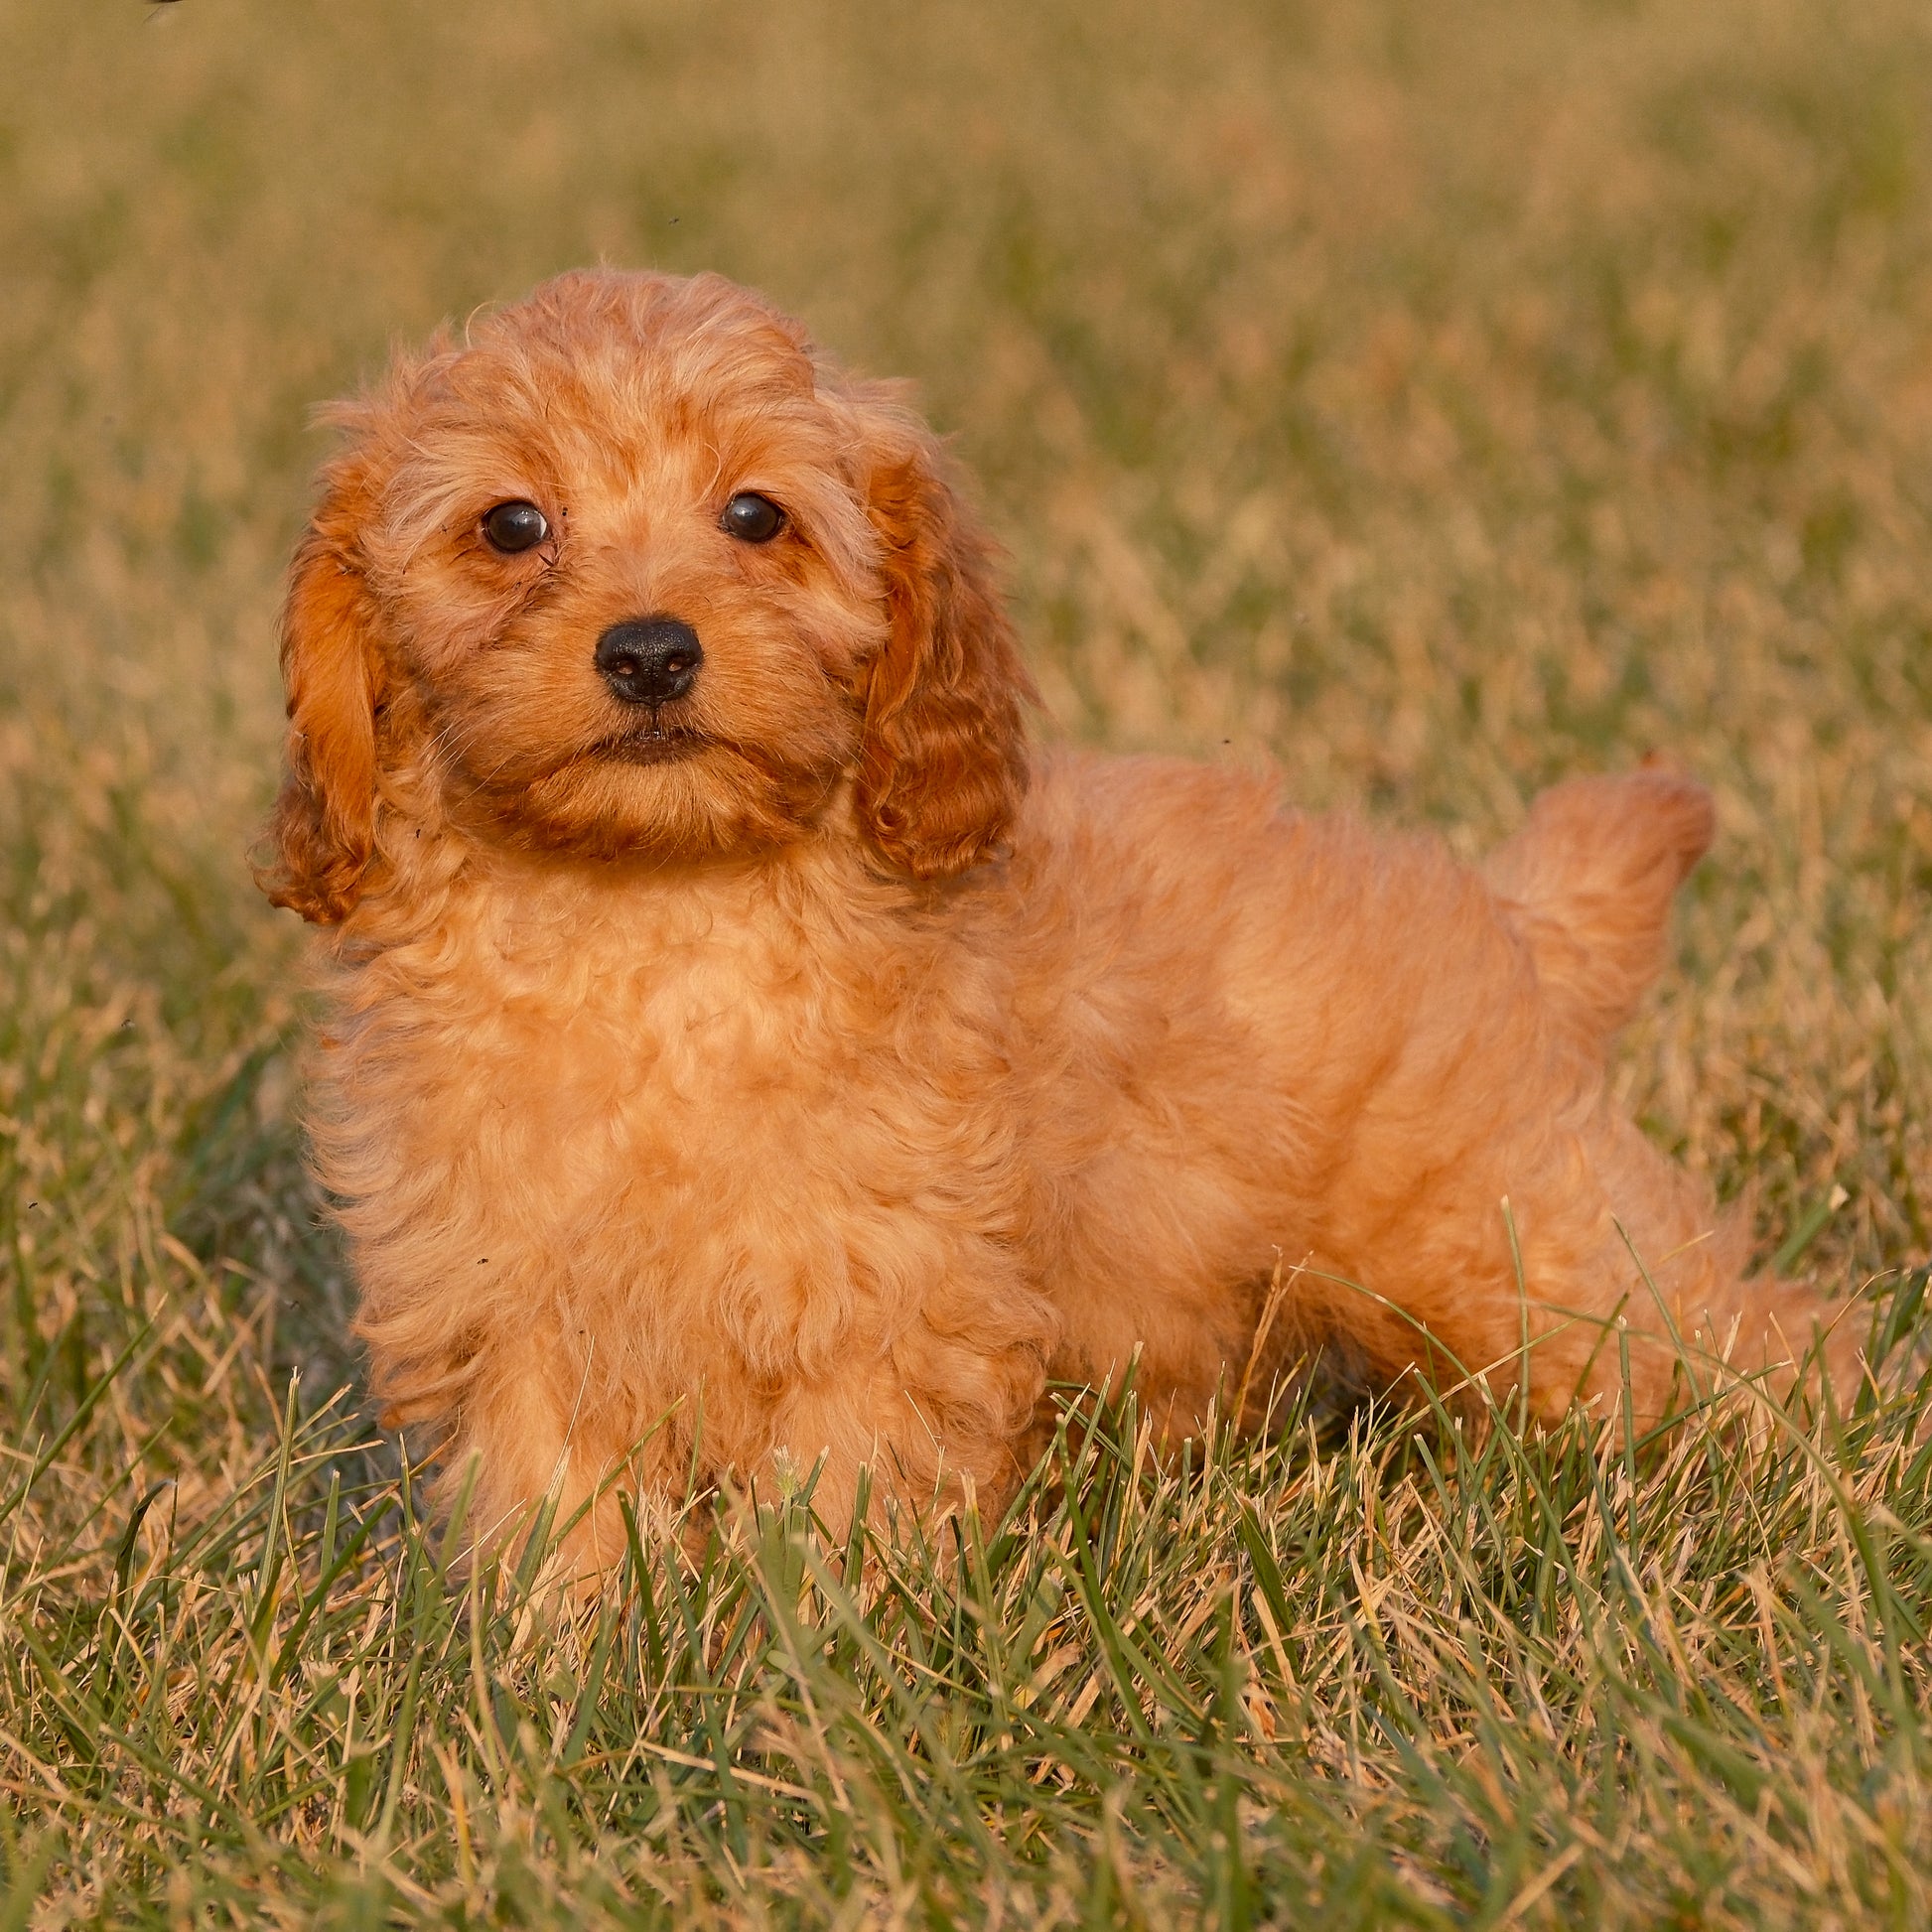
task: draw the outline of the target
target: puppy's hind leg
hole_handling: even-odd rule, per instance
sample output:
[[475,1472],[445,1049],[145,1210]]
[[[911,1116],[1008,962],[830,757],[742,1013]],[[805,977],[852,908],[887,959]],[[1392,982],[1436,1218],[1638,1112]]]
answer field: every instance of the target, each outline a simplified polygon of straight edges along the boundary
[[1508,922],[1528,944],[1544,994],[1556,1014],[1579,1038],[1600,1046],[1627,1022],[1663,964],[1670,906],[1677,890],[1710,846],[1716,822],[1710,793],[1694,780],[1658,767],[1621,775],[1571,779],[1539,795],[1523,830],[1492,855],[1483,871]]
[[[1564,1031],[1594,1059],[1632,1014],[1663,962],[1670,907],[1676,891],[1711,844],[1715,821],[1710,793],[1692,778],[1648,766],[1625,776],[1572,779],[1540,795],[1522,832],[1493,855],[1483,871],[1505,920],[1528,945],[1544,1000]],[[1810,1350],[1817,1345],[1836,1400],[1849,1403],[1863,1373],[1863,1311],[1832,1307],[1802,1287],[1744,1273],[1745,1232],[1736,1215],[1719,1212],[1702,1186],[1668,1163],[1631,1125],[1604,1112],[1587,1140],[1587,1160],[1655,1279],[1638,1279],[1625,1304],[1640,1408],[1660,1415],[1668,1383],[1682,1379],[1711,1392],[1744,1374],[1760,1375],[1779,1397],[1791,1393]],[[1613,1255],[1609,1277],[1630,1281],[1621,1256]]]

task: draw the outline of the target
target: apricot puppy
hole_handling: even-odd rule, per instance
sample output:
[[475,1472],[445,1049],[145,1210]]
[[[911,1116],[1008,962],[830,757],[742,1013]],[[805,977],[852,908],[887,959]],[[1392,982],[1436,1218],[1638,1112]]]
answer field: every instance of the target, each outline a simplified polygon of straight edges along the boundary
[[[292,724],[265,890],[333,933],[332,1008],[313,1106],[314,1159],[348,1231],[375,1389],[397,1419],[441,1426],[448,1468],[480,1455],[479,1523],[501,1526],[554,1485],[568,1510],[615,1471],[647,1498],[682,1489],[691,1465],[759,1482],[823,1461],[816,1505],[834,1526],[851,1510],[858,1468],[920,1506],[1011,1489],[1046,1378],[1100,1379],[1141,1349],[1140,1388],[1173,1432],[1192,1428],[1215,1394],[1325,1343],[1385,1382],[1415,1369],[1526,1394],[1538,1416],[1620,1401],[1625,1351],[1639,1422],[1667,1412],[1683,1342],[1750,1369],[1802,1355],[1822,1310],[1799,1291],[1741,1277],[1741,1234],[1605,1100],[1604,1047],[1658,968],[1671,897],[1712,836],[1707,794],[1662,771],[1559,786],[1481,875],[1429,841],[1282,810],[1271,782],[1182,763],[1029,753],[1029,684],[980,535],[933,440],[891,387],[847,376],[762,300],[718,278],[573,273],[411,359],[336,418],[347,432],[295,562],[282,642]],[[595,1555],[618,1543],[608,1495],[582,1532]],[[1271,1280],[1281,1284],[1258,1373],[1251,1357]]]

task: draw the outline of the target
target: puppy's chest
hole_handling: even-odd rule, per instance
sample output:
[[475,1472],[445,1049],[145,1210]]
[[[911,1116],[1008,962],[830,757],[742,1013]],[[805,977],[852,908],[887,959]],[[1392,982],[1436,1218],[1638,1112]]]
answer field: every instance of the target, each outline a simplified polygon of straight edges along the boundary
[[[365,1028],[344,1039],[349,1087],[387,1089],[375,1110],[393,1124],[392,1159],[457,1166],[482,1188],[555,1224],[625,1199],[646,1212],[705,1201],[721,1211],[801,1188],[822,1195],[826,1177],[878,1196],[904,1193],[917,1153],[956,1138],[963,1099],[985,1089],[996,1045],[885,947],[874,958],[813,944],[797,925],[724,906],[680,908],[668,917],[646,903],[573,921],[546,907],[485,907],[419,957],[377,964],[383,987]],[[909,1018],[904,1009],[912,984],[927,1012]]]

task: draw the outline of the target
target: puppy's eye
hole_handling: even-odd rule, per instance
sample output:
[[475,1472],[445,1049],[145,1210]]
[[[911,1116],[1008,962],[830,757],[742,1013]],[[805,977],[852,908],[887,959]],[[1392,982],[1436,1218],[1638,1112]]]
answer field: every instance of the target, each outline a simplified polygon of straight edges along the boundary
[[775,536],[785,524],[784,512],[766,497],[753,492],[740,492],[732,497],[726,506],[721,520],[723,528],[735,537],[750,543],[762,544]]
[[513,554],[527,550],[544,540],[548,533],[547,521],[536,504],[523,500],[512,500],[495,505],[483,518],[483,531],[489,544],[498,551]]

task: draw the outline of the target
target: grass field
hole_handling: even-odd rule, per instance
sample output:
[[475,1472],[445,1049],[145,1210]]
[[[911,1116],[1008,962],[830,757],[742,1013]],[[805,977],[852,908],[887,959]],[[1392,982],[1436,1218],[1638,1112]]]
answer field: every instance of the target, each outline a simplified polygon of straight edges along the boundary
[[722,1519],[702,1566],[645,1546],[597,1607],[559,1619],[525,1573],[455,1576],[402,1456],[360,1410],[343,1265],[299,1157],[300,932],[256,898],[243,862],[278,760],[273,613],[321,439],[306,411],[378,367],[388,344],[584,259],[723,270],[768,289],[857,364],[909,375],[978,474],[1057,734],[1282,764],[1295,798],[1440,825],[1471,852],[1514,826],[1539,782],[1667,751],[1715,784],[1723,832],[1682,912],[1678,967],[1633,1033],[1616,1077],[1654,1136],[1751,1203],[1765,1251],[1912,1329],[1932,1231],[1932,22],[1915,0],[941,0],[717,9],[686,0],[332,0],[329,6],[0,0],[0,517],[9,555],[0,610],[0,1929],[91,1923],[684,1923],[1923,1927],[1932,1915],[1932,1405],[1903,1346],[1880,1404],[1738,1446],[1693,1428],[1648,1455],[1622,1440],[1449,1432],[1378,1408],[1153,1467],[1120,1405],[1009,1526],[972,1525],[964,1553],[818,1548],[791,1512]]

